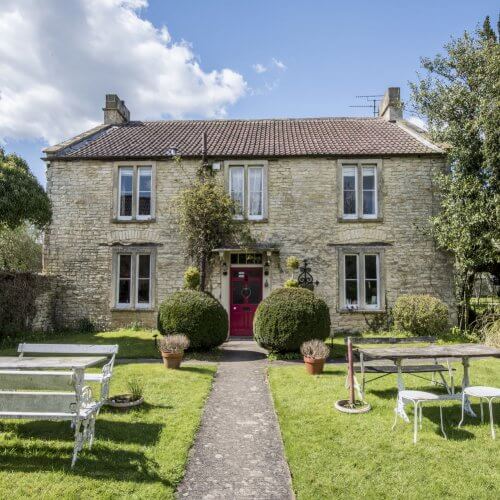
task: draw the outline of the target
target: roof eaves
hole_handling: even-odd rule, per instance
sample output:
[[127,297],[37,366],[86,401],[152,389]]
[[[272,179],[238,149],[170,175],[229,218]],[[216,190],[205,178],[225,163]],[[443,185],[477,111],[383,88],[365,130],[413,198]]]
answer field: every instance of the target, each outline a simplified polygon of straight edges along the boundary
[[[262,159],[273,160],[281,158],[293,158],[297,159],[310,158],[333,159],[351,158],[384,157],[409,157],[432,156],[440,156],[445,153],[440,150],[433,152],[385,152],[335,153],[328,153],[292,154],[288,153],[276,154],[271,155],[267,154],[209,154],[207,159],[211,161],[221,160],[256,159]],[[81,156],[61,156],[61,155],[42,159],[53,161],[83,161],[87,160],[92,161],[153,161],[171,160],[172,156],[163,156],[142,154],[140,155],[113,155],[107,156],[103,155]],[[181,158],[193,160],[202,158],[202,154],[189,154],[185,155],[181,155]]]
[[44,148],[42,151],[49,157],[56,155],[64,154],[65,150],[76,146],[83,142],[87,142],[90,140],[92,140],[108,129],[113,125],[110,124],[101,124],[91,129],[58,144]]
[[437,154],[445,154],[446,152],[442,149],[427,139],[423,134],[425,131],[405,120],[397,120],[396,122],[397,126],[417,140]]

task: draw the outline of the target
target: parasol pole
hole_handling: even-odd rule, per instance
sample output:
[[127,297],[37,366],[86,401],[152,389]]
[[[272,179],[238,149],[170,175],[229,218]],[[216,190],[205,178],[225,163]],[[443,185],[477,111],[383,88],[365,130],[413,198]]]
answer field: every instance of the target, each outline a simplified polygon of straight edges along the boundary
[[348,337],[347,347],[348,349],[348,372],[349,394],[349,404],[353,406],[355,405],[355,400],[354,377],[353,357],[352,348],[352,342],[351,337]]

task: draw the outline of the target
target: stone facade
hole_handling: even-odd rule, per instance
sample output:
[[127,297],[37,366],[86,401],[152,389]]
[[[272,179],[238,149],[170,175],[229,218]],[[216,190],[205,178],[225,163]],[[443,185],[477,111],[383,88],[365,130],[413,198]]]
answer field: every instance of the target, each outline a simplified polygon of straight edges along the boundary
[[[340,160],[335,158],[291,158],[269,159],[267,184],[268,218],[251,224],[256,240],[279,249],[270,256],[271,266],[264,295],[283,284],[290,274],[284,265],[288,255],[309,259],[313,275],[320,283],[315,292],[325,299],[331,310],[333,330],[358,330],[366,327],[365,313],[341,311],[339,293],[339,253],[344,246],[374,244],[381,249],[381,284],[390,307],[399,295],[406,293],[429,293],[439,297],[448,304],[452,315],[454,311],[452,263],[450,257],[437,250],[427,231],[429,217],[438,209],[433,187],[433,177],[445,167],[443,155],[366,158],[379,161],[379,189],[380,217],[372,221],[345,221],[340,218]],[[175,197],[194,174],[199,161],[183,160],[181,169],[171,160],[152,162],[156,171],[155,178],[156,209],[154,221],[126,222],[114,220],[114,194],[117,164],[111,161],[68,161],[50,160],[47,170],[47,189],[53,204],[54,218],[45,238],[45,272],[63,275],[67,283],[61,306],[68,326],[86,317],[102,328],[113,328],[139,321],[150,327],[155,327],[158,303],[169,293],[182,288],[183,273],[188,263],[184,257],[183,242],[176,222]],[[116,310],[111,302],[113,283],[112,257],[114,248],[121,245],[146,244],[154,245],[156,254],[155,284],[152,310],[130,311]],[[228,280],[216,262],[211,277],[212,292],[228,308]],[[216,173],[223,180],[223,170]]]

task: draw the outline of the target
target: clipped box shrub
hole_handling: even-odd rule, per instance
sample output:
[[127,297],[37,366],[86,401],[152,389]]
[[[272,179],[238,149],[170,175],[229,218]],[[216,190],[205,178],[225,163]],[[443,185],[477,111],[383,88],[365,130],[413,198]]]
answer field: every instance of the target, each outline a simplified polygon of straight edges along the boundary
[[326,339],[330,333],[330,318],[328,306],[323,300],[316,297],[313,292],[306,289],[293,287],[279,289],[273,292],[259,304],[254,317],[254,336],[259,345],[274,352],[298,352],[303,342],[314,339]]
[[226,310],[213,296],[203,292],[192,290],[184,290],[175,292],[167,297],[159,307],[158,320],[158,329],[163,335],[182,334],[187,336],[190,342],[190,350],[206,350],[220,345],[226,340],[228,331],[228,318]]
[[396,329],[405,331],[417,336],[441,336],[446,333],[449,325],[448,320],[448,310],[446,305],[439,299],[429,295],[402,295],[397,299],[392,312]]

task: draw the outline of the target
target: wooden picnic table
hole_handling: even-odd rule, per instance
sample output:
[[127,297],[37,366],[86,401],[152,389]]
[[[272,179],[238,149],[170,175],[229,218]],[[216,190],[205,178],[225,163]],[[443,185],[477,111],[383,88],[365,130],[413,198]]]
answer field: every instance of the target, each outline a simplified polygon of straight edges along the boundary
[[[461,359],[463,368],[462,391],[470,385],[469,372],[469,358],[478,358],[491,357],[500,358],[500,349],[479,344],[447,344],[445,345],[435,345],[416,347],[357,348],[356,351],[364,356],[365,359],[379,360],[381,359],[393,361],[397,368],[397,379],[398,391],[404,390],[404,385],[402,365],[404,359],[423,359],[454,358]],[[465,411],[472,416],[476,416],[470,405],[468,398],[466,398]],[[398,413],[407,421],[409,420],[405,412],[403,404],[398,409]],[[463,393],[455,393],[452,391],[449,395],[449,399],[461,399]]]

